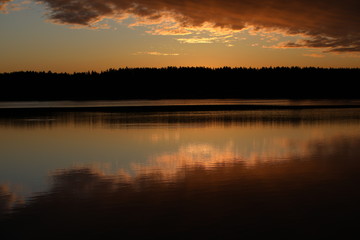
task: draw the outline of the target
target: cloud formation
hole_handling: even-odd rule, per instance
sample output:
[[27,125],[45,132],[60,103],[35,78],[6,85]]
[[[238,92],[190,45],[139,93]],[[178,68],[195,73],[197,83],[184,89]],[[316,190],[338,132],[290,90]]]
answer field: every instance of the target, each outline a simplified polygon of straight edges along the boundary
[[187,28],[199,27],[211,23],[213,27],[240,30],[251,28],[256,30],[281,31],[286,35],[300,35],[305,38],[300,42],[288,42],[285,47],[297,47],[322,48],[327,51],[340,52],[360,52],[360,2],[356,0],[245,0],[185,0],[181,1],[175,0],[54,0],[37,0],[47,6],[49,18],[57,23],[88,26],[96,23],[105,18],[122,19],[127,16],[135,17],[149,22],[171,19],[177,23],[176,28],[169,28],[174,32],[185,34]]
[[155,51],[151,51],[147,52],[137,52],[132,55],[146,55],[161,56],[177,56],[180,54],[176,53],[163,53]]
[[12,0],[0,0],[0,13],[6,13],[4,14],[14,11],[18,11],[22,10],[26,8],[25,6],[30,3],[30,0],[26,0],[19,2],[15,2]]
[[13,0],[0,0],[0,11],[5,11],[8,4],[8,3],[12,1]]

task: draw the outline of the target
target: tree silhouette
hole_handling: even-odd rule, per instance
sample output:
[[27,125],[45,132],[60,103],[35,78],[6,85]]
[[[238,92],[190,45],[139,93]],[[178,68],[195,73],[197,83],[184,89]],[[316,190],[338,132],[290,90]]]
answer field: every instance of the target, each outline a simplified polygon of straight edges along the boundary
[[0,82],[1,86],[0,101],[23,100],[89,100],[144,99],[206,98],[288,98],[293,99],[316,98],[360,98],[357,89],[357,80],[360,74],[360,68],[320,68],[308,67],[304,68],[296,67],[238,68],[223,67],[219,68],[193,67],[167,67],[163,68],[128,68],[110,69],[100,72],[90,71],[86,72],[64,73],[24,71],[0,74]]

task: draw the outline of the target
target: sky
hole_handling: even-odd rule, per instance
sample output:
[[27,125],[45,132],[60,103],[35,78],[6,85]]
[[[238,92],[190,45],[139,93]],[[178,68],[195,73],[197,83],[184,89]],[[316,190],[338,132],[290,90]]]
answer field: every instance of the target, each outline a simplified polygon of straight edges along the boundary
[[360,67],[360,0],[176,0],[0,0],[0,72],[25,71],[29,70],[63,72],[102,71],[110,68],[137,67],[165,67],[169,66],[242,67],[298,66],[303,67],[313,66],[318,67]]

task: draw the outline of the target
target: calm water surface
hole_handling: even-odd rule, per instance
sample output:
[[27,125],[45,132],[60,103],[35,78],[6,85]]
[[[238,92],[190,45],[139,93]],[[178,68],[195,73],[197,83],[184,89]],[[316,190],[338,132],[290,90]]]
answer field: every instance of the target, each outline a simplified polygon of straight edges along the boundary
[[68,238],[101,238],[132,239],[136,237],[148,238],[187,239],[235,239],[263,236],[283,236],[289,239],[331,236],[335,234],[358,236],[360,192],[360,108],[317,108],[297,110],[286,109],[227,111],[136,112],[96,111],[39,111],[35,110],[0,113],[0,229],[8,239],[22,239],[31,237]]

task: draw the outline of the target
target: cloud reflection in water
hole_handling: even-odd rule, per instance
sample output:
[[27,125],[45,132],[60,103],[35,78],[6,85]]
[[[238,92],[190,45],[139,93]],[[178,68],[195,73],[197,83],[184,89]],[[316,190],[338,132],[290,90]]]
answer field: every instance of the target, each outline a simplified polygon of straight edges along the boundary
[[100,237],[118,236],[120,238],[140,237],[147,238],[156,237],[187,238],[191,239],[217,237],[223,238],[269,236],[273,235],[290,237],[319,236],[330,236],[337,233],[357,234],[359,207],[360,194],[358,190],[360,163],[360,137],[337,137],[321,142],[310,142],[307,146],[307,154],[303,156],[289,156],[286,161],[259,161],[249,167],[246,162],[235,158],[230,145],[222,149],[216,149],[208,145],[190,145],[179,150],[177,154],[163,155],[153,159],[150,164],[139,169],[134,177],[124,174],[108,175],[97,169],[79,167],[55,172],[52,178],[52,186],[48,191],[34,197],[27,203],[16,208],[13,213],[1,222],[6,236],[33,237],[51,236],[51,238]]

